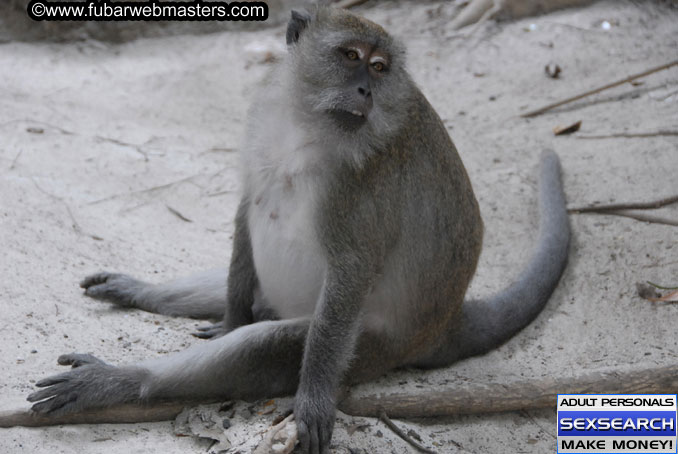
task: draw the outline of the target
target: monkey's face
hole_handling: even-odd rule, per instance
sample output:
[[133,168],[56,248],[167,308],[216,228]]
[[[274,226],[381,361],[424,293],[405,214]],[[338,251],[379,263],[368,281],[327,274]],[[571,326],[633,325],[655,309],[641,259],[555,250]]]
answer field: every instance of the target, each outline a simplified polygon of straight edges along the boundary
[[399,126],[403,116],[402,107],[404,98],[412,92],[410,79],[404,68],[404,51],[380,26],[342,10],[327,8],[318,10],[315,16],[294,14],[288,29],[288,38],[296,82],[301,98],[302,109],[312,115],[325,120],[339,131],[384,136]]
[[350,41],[337,46],[333,51],[334,57],[331,67],[335,68],[335,85],[324,92],[325,96],[329,95],[328,104],[324,106],[326,111],[339,127],[349,130],[353,130],[364,126],[372,111],[374,104],[372,92],[376,87],[380,79],[387,74],[390,57],[388,53],[371,43],[358,41]]

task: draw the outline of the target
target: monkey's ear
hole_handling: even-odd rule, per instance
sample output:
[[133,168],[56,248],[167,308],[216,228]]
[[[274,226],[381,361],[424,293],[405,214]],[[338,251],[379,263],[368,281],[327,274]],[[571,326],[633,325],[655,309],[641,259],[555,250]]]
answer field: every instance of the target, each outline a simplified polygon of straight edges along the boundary
[[296,43],[300,37],[302,32],[306,29],[311,20],[311,16],[307,11],[303,11],[291,10],[291,18],[288,24],[286,35],[286,41],[288,46]]

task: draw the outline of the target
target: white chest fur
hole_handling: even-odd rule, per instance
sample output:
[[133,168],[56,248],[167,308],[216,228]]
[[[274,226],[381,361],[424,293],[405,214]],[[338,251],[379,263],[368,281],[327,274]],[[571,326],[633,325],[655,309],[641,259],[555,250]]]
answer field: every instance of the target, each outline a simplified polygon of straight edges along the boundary
[[246,175],[250,197],[250,207],[248,220],[255,266],[261,291],[268,304],[282,318],[293,318],[312,314],[320,294],[326,268],[326,262],[317,239],[315,217],[321,174],[313,167],[318,158],[318,151],[311,145],[306,144],[296,135],[288,130],[272,148],[270,143],[265,149],[260,147],[248,150],[251,154],[246,160]]

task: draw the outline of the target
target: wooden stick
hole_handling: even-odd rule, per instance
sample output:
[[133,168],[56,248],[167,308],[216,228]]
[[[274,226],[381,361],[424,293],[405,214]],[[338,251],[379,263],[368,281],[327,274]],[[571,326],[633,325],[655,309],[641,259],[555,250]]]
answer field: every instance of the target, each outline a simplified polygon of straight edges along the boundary
[[[678,392],[678,365],[649,367],[633,371],[608,370],[588,372],[580,375],[560,377],[544,377],[504,383],[459,383],[444,385],[426,390],[418,390],[406,393],[400,392],[381,392],[374,394],[363,391],[359,388],[355,389],[340,402],[339,410],[354,416],[379,417],[382,410],[393,418],[413,418],[501,412],[541,408],[551,408],[556,406],[556,394],[579,393],[638,393],[642,394]],[[157,404],[144,406],[130,405],[91,410],[77,414],[58,416],[38,415],[27,409],[0,413],[0,427],[25,426],[29,427],[68,424],[128,423],[173,420],[183,408],[210,402],[185,402]]]
[[623,79],[583,93],[551,104],[529,112],[520,115],[521,117],[526,118],[537,116],[547,111],[560,106],[583,98],[620,85],[630,82],[634,80],[671,67],[678,65],[678,59],[660,66],[655,67]]

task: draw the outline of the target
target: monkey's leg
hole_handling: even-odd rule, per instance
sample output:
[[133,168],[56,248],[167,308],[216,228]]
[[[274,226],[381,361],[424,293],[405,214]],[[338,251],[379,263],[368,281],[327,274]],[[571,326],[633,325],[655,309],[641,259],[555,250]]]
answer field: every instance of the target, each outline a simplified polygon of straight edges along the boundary
[[236,215],[233,248],[229,270],[223,269],[212,270],[163,284],[155,285],[140,281],[124,274],[100,273],[88,277],[79,285],[86,289],[85,294],[96,299],[107,301],[120,305],[168,315],[207,319],[223,319],[222,323],[206,328],[198,337],[215,337],[226,333],[240,326],[254,322],[252,308],[258,283],[253,261],[247,219],[247,209],[249,202],[243,197]]
[[79,285],[85,289],[85,294],[95,299],[106,301],[125,307],[130,307],[160,314],[205,319],[222,319],[226,311],[227,291],[227,279],[228,271],[224,269],[215,269],[161,284],[153,284],[141,281],[127,275],[103,272],[86,277]]
[[59,364],[74,366],[70,371],[39,381],[36,386],[42,388],[29,396],[28,400],[35,403],[32,410],[42,413],[59,414],[77,412],[89,408],[104,407],[125,403],[139,403],[159,401],[237,399],[253,399],[294,394],[298,384],[305,339],[309,325],[308,319],[261,322],[241,327],[217,339],[196,345],[182,352],[132,365],[118,366],[109,365],[89,355],[72,354],[60,356]]

